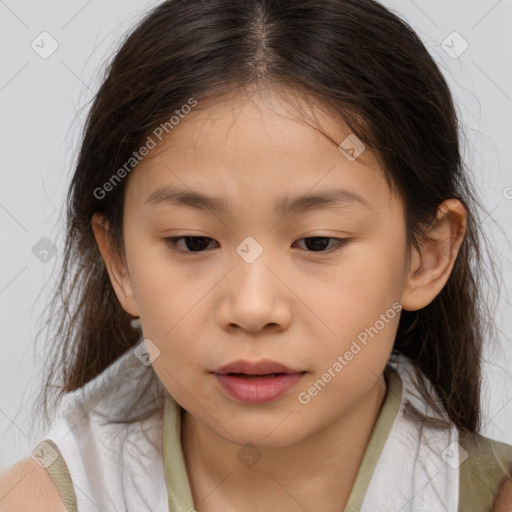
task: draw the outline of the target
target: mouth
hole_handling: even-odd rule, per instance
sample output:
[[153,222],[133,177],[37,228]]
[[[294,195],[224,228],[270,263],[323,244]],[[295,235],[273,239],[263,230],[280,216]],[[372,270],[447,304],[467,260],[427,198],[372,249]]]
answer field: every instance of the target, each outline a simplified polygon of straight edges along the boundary
[[230,397],[240,403],[259,404],[277,400],[283,396],[300,381],[307,372],[294,370],[274,361],[264,360],[259,362],[237,361],[225,366],[213,372],[223,391]]

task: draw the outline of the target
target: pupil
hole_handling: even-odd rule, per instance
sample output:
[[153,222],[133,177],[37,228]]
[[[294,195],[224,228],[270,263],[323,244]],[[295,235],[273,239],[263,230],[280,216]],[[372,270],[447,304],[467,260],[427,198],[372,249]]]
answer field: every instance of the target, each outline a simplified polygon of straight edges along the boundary
[[185,241],[187,246],[192,252],[204,250],[208,245],[208,242],[206,237],[185,237]]
[[324,250],[328,247],[329,243],[329,238],[325,237],[313,237],[305,240],[305,244],[308,249],[313,249]]

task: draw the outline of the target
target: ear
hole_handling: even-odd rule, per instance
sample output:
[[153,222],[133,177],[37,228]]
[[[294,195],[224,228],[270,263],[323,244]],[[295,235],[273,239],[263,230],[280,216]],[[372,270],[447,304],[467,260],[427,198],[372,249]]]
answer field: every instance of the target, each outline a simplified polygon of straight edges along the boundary
[[465,236],[467,227],[467,213],[465,208],[458,199],[448,199],[439,206],[437,214],[427,234],[429,238],[424,238],[420,245],[420,250],[411,247],[410,265],[404,285],[401,304],[404,310],[413,311],[418,310],[428,305],[441,291],[447,282],[452,270],[457,256]]
[[138,317],[139,313],[131,278],[124,260],[117,255],[112,248],[112,246],[108,223],[104,219],[102,215],[95,213],[92,218],[92,226],[95,238],[104,261],[113,287],[117,297],[122,306],[127,312],[133,316]]

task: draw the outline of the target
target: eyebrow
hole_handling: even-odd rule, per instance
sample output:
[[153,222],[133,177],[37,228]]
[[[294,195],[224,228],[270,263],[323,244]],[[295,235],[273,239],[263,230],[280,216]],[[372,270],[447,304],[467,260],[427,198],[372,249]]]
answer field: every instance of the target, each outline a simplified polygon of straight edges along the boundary
[[[296,213],[309,211],[317,209],[348,206],[353,205],[359,205],[372,208],[369,202],[361,196],[353,191],[341,189],[335,189],[315,193],[302,195],[294,198],[282,198],[277,201],[275,205],[275,211],[281,215],[286,215],[293,212]],[[219,197],[210,196],[194,191],[180,190],[164,186],[157,189],[147,198],[144,205],[154,206],[163,204],[186,207],[198,210],[211,210],[217,212],[223,212],[228,211],[228,203],[223,199]]]

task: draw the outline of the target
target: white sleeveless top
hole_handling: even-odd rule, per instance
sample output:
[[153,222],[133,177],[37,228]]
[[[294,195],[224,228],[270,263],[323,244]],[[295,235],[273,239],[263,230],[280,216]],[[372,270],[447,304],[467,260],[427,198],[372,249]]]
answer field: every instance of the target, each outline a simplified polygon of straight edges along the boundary
[[[195,512],[180,443],[180,408],[158,379],[151,365],[144,366],[130,349],[103,372],[79,390],[64,395],[56,418],[44,438],[54,442],[67,465],[74,487],[79,512]],[[345,512],[430,512],[438,510],[457,512],[459,487],[459,459],[458,430],[445,414],[440,418],[450,423],[452,427],[439,429],[409,414],[407,404],[413,405],[418,411],[434,418],[439,417],[427,405],[413,383],[414,369],[406,357],[393,352],[388,365],[395,369],[401,380],[401,402],[374,470],[361,507],[346,506]],[[172,470],[163,458],[163,446],[167,445],[166,453],[172,460]],[[163,436],[164,414],[166,423],[167,432]]]

